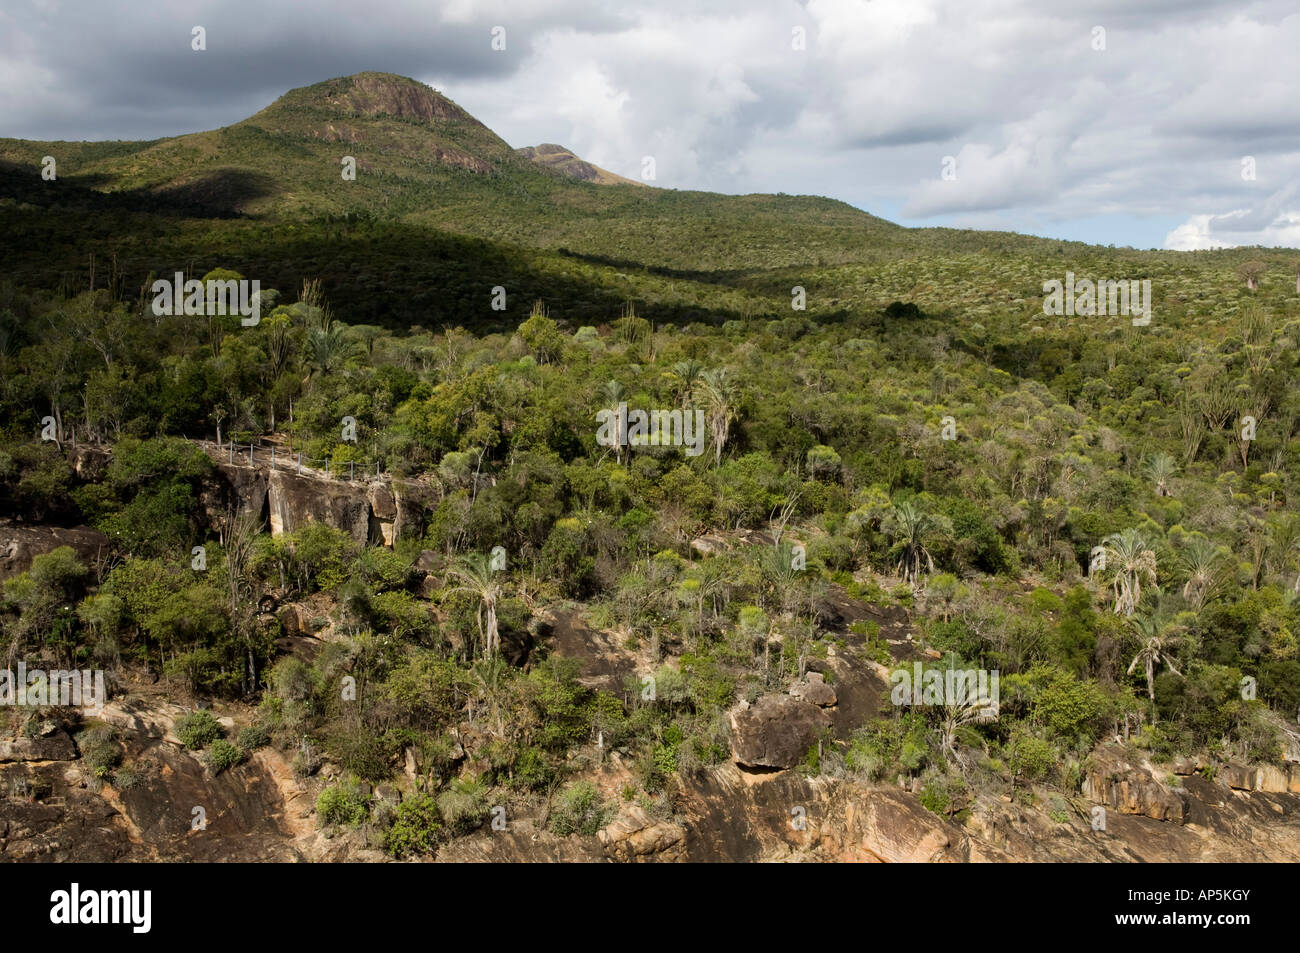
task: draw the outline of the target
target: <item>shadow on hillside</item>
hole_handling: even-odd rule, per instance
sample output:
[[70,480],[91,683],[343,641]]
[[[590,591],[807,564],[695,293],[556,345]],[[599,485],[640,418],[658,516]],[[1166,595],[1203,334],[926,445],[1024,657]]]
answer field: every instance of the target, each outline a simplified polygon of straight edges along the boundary
[[[295,301],[304,280],[319,279],[337,318],[349,324],[371,324],[392,329],[464,327],[477,333],[510,332],[527,318],[534,302],[541,299],[569,331],[583,325],[597,326],[616,319],[629,293],[615,281],[602,284],[575,277],[554,256],[425,227],[367,217],[328,216],[314,219],[273,222],[217,208],[257,195],[267,184],[252,175],[218,175],[166,193],[100,193],[72,182],[43,182],[27,168],[17,172],[12,164],[0,169],[0,196],[24,201],[33,209],[0,208],[0,229],[10,238],[6,274],[18,285],[52,290],[88,287],[90,256],[116,263],[118,288],[139,289],[150,278],[180,270],[199,275],[217,267],[228,268],[281,293],[281,301]],[[744,317],[733,310],[692,303],[655,304],[659,322],[719,324]],[[505,288],[505,310],[493,310],[494,288]]]
[[576,252],[562,247],[556,250],[561,256],[575,259],[591,264],[609,267],[632,272],[641,272],[661,277],[694,281],[713,284],[731,285],[761,272],[761,269],[732,269],[708,271],[676,269],[663,266],[647,265],[638,261],[591,253]]
[[113,177],[96,173],[62,176],[52,181],[43,180],[36,167],[0,160],[0,197],[50,210],[87,213],[150,214],[177,217],[226,219],[240,217],[246,203],[275,193],[275,181],[269,175],[238,169],[221,169],[205,174],[192,182],[159,189],[99,191],[112,183]]

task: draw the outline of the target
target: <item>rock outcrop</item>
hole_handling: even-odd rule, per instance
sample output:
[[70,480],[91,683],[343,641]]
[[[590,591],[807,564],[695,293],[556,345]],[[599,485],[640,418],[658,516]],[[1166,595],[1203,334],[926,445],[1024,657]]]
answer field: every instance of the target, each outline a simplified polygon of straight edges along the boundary
[[20,737],[12,740],[0,740],[0,763],[19,762],[69,761],[78,758],[77,746],[63,728],[58,728],[35,738]]
[[831,719],[821,708],[789,695],[775,693],[762,696],[752,705],[742,704],[728,713],[733,757],[737,764],[752,768],[789,768],[800,762],[822,734],[831,727]]
[[110,553],[111,541],[102,532],[86,526],[67,528],[44,525],[28,525],[8,520],[0,521],[0,582],[30,569],[33,559],[62,546],[70,546],[84,564],[91,565],[95,559]]
[[1182,794],[1158,780],[1147,766],[1132,762],[1119,748],[1103,747],[1093,753],[1082,783],[1082,792],[1084,796],[1101,805],[1122,814],[1140,814],[1154,819],[1183,823],[1186,812],[1186,805]]
[[789,693],[793,697],[819,707],[831,707],[837,704],[837,696],[835,690],[825,682],[823,673],[809,671],[792,686]]
[[403,532],[421,535],[434,502],[432,489],[421,482],[370,478],[351,480],[327,477],[323,472],[278,464],[273,468],[260,461],[254,467],[242,462],[217,461],[215,471],[217,479],[203,489],[201,499],[209,529],[217,529],[230,511],[251,512],[263,519],[273,537],[291,533],[314,521],[344,531],[360,544],[391,547]]

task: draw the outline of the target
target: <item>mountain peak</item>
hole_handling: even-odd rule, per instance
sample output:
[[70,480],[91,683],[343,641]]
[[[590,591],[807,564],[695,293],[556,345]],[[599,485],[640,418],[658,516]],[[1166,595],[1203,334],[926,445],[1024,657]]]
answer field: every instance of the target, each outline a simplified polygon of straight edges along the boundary
[[645,185],[643,183],[620,176],[581,159],[569,149],[553,143],[543,143],[533,147],[525,147],[515,150],[517,154],[539,165],[569,177],[602,185],[611,184],[622,184]]
[[459,106],[432,88],[411,78],[390,73],[366,71],[291,90],[269,107],[308,107],[323,108],[342,116],[386,117],[427,122],[447,120],[483,125]]

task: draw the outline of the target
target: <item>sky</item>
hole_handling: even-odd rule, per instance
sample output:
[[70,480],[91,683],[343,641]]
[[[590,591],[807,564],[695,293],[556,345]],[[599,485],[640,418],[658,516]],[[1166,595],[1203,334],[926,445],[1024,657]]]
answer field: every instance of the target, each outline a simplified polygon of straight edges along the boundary
[[[516,147],[552,141],[609,170],[636,179],[653,156],[656,186],[732,193],[775,192],[827,195],[905,225],[999,229],[1120,246],[1186,250],[1241,245],[1300,246],[1300,4],[1293,0],[697,0],[648,2],[340,0],[0,0],[0,136],[33,139],[140,139],[176,135],[237,123],[292,88],[366,69],[421,79],[451,98]],[[204,28],[205,50],[192,49],[196,26]]]

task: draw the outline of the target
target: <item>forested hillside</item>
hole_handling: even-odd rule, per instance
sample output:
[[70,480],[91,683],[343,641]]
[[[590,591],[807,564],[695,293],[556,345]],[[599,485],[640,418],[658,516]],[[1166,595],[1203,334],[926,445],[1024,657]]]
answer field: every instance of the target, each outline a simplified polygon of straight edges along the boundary
[[[730,764],[909,789],[929,811],[963,825],[984,798],[1017,798],[1065,825],[1096,791],[1087,778],[1100,744],[1166,769],[1161,784],[1245,767],[1286,775],[1300,703],[1300,398],[1295,389],[1300,302],[1297,252],[1251,249],[1196,253],[1142,252],[994,233],[904,229],[826,198],[722,195],[580,181],[532,163],[441,95],[401,78],[362,74],[291,92],[265,111],[226,129],[149,143],[0,143],[0,222],[6,267],[0,290],[0,511],[8,531],[48,532],[5,570],[0,599],[8,665],[108,669],[122,692],[147,682],[187,709],[178,737],[218,774],[270,747],[319,784],[316,823],[356,830],[394,857],[418,856],[491,826],[494,806],[542,813],[553,835],[594,834],[631,805],[667,823],[681,780]],[[272,449],[380,513],[372,483],[397,500],[394,537],[335,519],[279,517],[246,489]],[[1151,281],[1150,323],[1115,315],[1045,315],[1043,283],[1075,277]],[[998,672],[998,712],[890,699],[891,670]],[[157,314],[155,280],[259,281],[259,314]],[[700,420],[699,446],[601,442],[598,414],[625,406]],[[128,790],[148,775],[121,729],[91,721],[69,723],[98,783]],[[616,791],[591,774],[614,753],[628,769]],[[779,708],[776,729],[756,725],[748,713]],[[373,787],[398,779],[404,788],[391,805]],[[238,729],[222,729],[207,704],[232,713]],[[355,181],[340,176],[343,155],[356,157]],[[57,157],[57,179],[40,176],[45,155]]]

